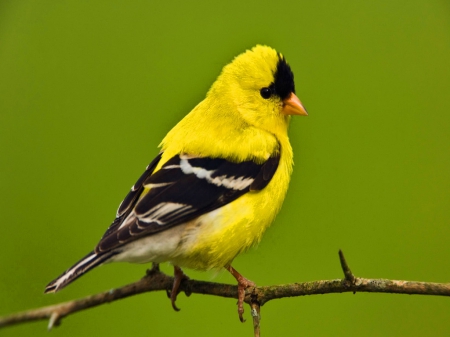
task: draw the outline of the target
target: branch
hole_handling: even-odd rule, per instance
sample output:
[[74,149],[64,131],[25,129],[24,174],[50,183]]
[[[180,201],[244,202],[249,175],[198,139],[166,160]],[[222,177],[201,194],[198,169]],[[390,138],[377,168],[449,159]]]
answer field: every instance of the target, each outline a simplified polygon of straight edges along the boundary
[[[320,294],[352,292],[367,292],[430,295],[450,296],[450,283],[438,283],[405,281],[382,279],[371,279],[355,277],[350,270],[341,251],[339,253],[341,265],[345,278],[341,279],[327,280],[280,285],[249,288],[246,292],[245,302],[250,304],[255,336],[259,336],[260,307],[271,300],[280,298]],[[161,272],[156,264],[141,280],[127,285],[120,288],[79,299],[41,308],[30,310],[0,318],[0,328],[17,324],[39,320],[49,319],[48,329],[59,325],[63,318],[79,311],[142,293],[161,290],[170,291],[172,287],[173,278]],[[188,296],[193,293],[218,296],[237,299],[237,286],[193,280],[184,280],[179,288]]]

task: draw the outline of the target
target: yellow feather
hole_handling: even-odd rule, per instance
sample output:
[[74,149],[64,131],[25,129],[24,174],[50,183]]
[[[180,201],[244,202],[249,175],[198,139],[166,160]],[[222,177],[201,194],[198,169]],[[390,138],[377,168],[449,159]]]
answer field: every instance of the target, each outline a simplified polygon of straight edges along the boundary
[[272,82],[279,57],[276,51],[269,47],[258,46],[240,55],[225,67],[203,101],[199,104],[167,134],[161,144],[163,156],[157,170],[170,158],[179,153],[195,154],[200,156],[219,157],[238,162],[251,159],[260,163],[265,161],[280,147],[281,157],[278,169],[269,184],[261,191],[247,193],[231,203],[213,212],[204,215],[187,225],[183,245],[171,256],[171,262],[177,265],[197,269],[221,268],[229,264],[239,254],[260,241],[265,230],[270,226],[281,207],[289,184],[293,162],[293,153],[287,134],[290,117],[281,114],[282,100],[262,100],[259,92],[262,87],[266,87]]

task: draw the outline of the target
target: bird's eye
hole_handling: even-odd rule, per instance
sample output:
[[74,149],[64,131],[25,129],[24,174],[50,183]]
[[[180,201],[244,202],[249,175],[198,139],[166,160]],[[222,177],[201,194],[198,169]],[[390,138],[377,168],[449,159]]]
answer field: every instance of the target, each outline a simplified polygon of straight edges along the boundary
[[270,98],[272,94],[272,90],[268,87],[265,87],[260,90],[260,92],[261,96],[265,99],[266,99]]

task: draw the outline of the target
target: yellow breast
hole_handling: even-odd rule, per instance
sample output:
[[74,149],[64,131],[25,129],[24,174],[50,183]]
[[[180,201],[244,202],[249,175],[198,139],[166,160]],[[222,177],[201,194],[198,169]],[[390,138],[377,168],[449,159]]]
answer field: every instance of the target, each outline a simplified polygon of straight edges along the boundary
[[263,234],[273,221],[281,207],[289,182],[292,169],[292,150],[287,138],[281,141],[281,156],[279,166],[270,183],[261,191],[247,193],[231,203],[190,222],[187,226],[179,246],[172,256],[171,262],[177,265],[195,269],[206,270],[210,269],[221,268],[231,263],[236,256],[259,242]]

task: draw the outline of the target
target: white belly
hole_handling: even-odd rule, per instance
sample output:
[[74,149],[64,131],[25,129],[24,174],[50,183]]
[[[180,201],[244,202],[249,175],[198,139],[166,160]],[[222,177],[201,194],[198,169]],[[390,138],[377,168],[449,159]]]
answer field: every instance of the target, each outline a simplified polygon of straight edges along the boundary
[[156,262],[158,263],[168,261],[172,255],[178,248],[186,225],[182,224],[156,234],[137,239],[124,246],[119,248],[122,252],[112,257],[110,261],[113,262],[122,262],[141,263]]

